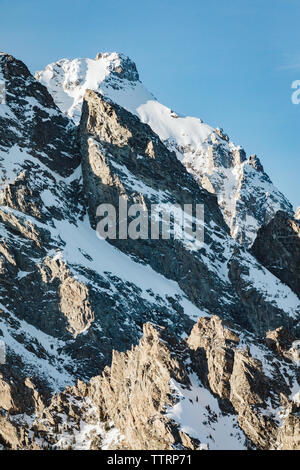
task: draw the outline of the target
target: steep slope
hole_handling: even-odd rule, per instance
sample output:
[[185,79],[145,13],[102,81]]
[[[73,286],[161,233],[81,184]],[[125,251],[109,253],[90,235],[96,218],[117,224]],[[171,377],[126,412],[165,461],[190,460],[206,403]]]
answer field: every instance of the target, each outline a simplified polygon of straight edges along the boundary
[[239,146],[235,146],[221,129],[214,129],[197,118],[180,116],[157,101],[152,94],[148,92],[139,79],[135,64],[124,55],[115,53],[99,53],[95,59],[63,59],[47,66],[45,70],[36,73],[36,78],[47,87],[60,109],[78,123],[85,90],[90,89],[97,91],[139,117],[142,122],[149,124],[152,129],[170,149],[175,151],[178,157],[199,183],[209,191],[216,194],[226,222],[233,237],[246,246],[252,245],[258,229],[263,225],[269,222],[278,210],[283,210],[292,215],[293,209],[288,201],[272,183],[256,156],[246,157],[244,150]]
[[[157,271],[169,278],[176,280],[187,295],[201,310],[214,312],[236,321],[239,325],[263,334],[268,329],[284,325],[291,329],[293,323],[297,324],[299,312],[299,299],[266,270],[260,266],[252,256],[231,239],[219,211],[216,198],[212,195],[199,187],[172,153],[167,150],[148,125],[141,123],[135,116],[112,102],[105,100],[101,95],[91,91],[86,91],[80,128],[84,185],[85,189],[89,195],[89,212],[91,223],[95,227],[95,217],[97,205],[104,201],[118,207],[120,197],[125,198],[129,204],[137,201],[147,208],[149,214],[151,204],[179,204],[182,208],[184,203],[204,204],[204,239],[200,246],[194,246],[188,239],[178,240],[129,239],[112,241],[123,251],[131,254],[147,263]],[[149,144],[152,150],[149,155]]]

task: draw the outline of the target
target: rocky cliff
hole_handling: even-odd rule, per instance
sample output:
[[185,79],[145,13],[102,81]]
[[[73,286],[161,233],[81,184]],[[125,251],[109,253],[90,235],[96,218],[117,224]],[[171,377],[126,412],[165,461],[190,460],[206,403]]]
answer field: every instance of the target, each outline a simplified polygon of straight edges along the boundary
[[252,248],[252,251],[259,261],[287,285],[300,297],[300,221],[279,210],[273,219],[267,225],[260,228]]

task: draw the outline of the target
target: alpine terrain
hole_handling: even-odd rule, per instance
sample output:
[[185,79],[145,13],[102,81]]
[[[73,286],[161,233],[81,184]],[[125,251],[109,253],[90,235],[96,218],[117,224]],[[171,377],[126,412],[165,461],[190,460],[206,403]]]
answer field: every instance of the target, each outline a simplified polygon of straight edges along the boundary
[[[214,129],[198,118],[181,116],[161,103],[142,85],[135,63],[120,53],[99,53],[95,59],[61,59],[32,76],[25,64],[8,54],[0,53],[0,84],[4,84],[5,96],[0,105],[0,419],[0,449],[117,449],[122,450],[203,449],[300,449],[300,218],[286,198],[273,184],[256,155],[247,155],[242,147],[235,145],[221,128]],[[152,237],[104,239],[96,235],[100,204],[118,205],[121,200],[129,205],[138,203],[148,210],[154,205],[159,209],[167,205],[201,204],[204,209],[204,240]]]

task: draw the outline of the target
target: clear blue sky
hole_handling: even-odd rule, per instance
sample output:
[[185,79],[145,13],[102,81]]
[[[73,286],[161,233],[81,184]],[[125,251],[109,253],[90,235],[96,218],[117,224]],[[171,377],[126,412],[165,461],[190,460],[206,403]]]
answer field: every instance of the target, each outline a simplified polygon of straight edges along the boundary
[[126,0],[0,0],[0,50],[11,53],[26,63],[33,72],[62,57],[94,57],[98,51],[120,51],[130,56],[136,63],[142,80],[160,101],[181,113],[198,116],[213,126],[222,126],[235,143],[243,145],[248,154],[257,153],[274,182],[289,198],[295,206],[299,205],[300,165],[299,131],[300,115],[300,105],[293,105],[291,101],[291,83],[300,78],[300,4],[299,0]]

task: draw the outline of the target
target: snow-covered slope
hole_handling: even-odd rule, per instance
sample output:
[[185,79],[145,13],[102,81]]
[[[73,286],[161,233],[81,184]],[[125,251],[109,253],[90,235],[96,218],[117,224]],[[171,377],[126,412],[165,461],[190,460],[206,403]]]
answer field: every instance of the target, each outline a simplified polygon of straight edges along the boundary
[[81,107],[85,90],[90,89],[97,91],[139,117],[143,123],[147,123],[168,147],[176,152],[177,156],[203,187],[216,194],[225,219],[233,237],[246,246],[252,245],[258,229],[272,218],[279,209],[292,214],[293,209],[290,203],[272,183],[256,157],[247,158],[242,148],[234,145],[220,129],[214,129],[197,118],[179,115],[157,101],[139,80],[135,64],[126,56],[116,53],[97,54],[97,59],[63,59],[47,66],[45,70],[36,73],[36,78],[47,87],[60,109],[78,123],[81,115]]
[[45,70],[36,72],[35,77],[49,90],[60,109],[78,124],[81,116],[81,108],[86,89],[91,89],[100,93],[139,117],[141,121],[147,123],[160,137],[163,141],[170,140],[175,142],[180,146],[187,146],[191,145],[195,147],[204,142],[213,131],[211,127],[205,124],[198,118],[179,116],[167,107],[158,102],[154,96],[141,83],[134,63],[124,55],[115,53],[98,54],[96,59],[63,59],[47,66]]

